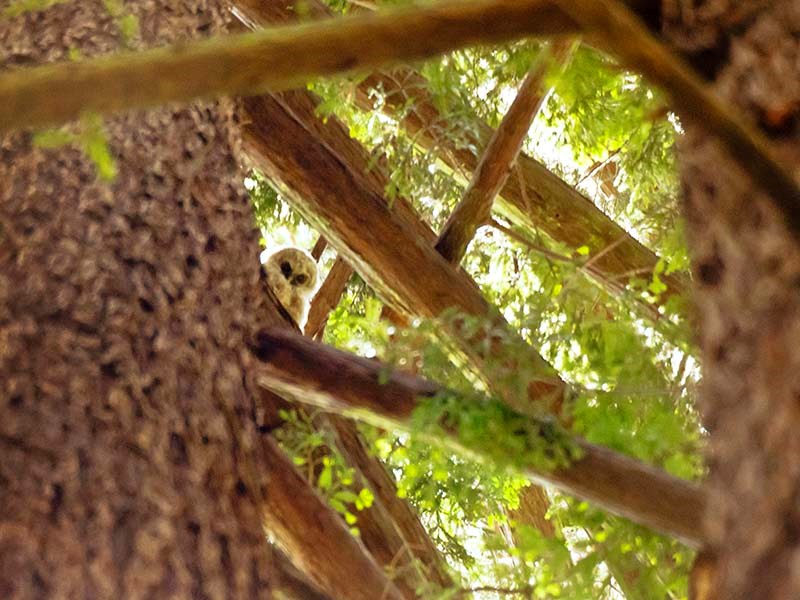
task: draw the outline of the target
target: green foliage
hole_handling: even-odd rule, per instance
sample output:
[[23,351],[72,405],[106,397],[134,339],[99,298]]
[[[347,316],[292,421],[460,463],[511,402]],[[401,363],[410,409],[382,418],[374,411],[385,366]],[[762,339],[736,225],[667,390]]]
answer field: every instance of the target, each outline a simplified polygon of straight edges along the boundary
[[136,37],[139,35],[139,21],[137,17],[131,13],[127,11],[122,0],[102,0],[105,9],[113,19],[119,31],[124,46],[131,46]]
[[43,11],[53,6],[70,1],[71,0],[12,0],[6,8],[2,10],[2,15],[7,18],[13,18],[27,13]]
[[[557,530],[552,539],[508,516],[529,484],[513,470],[523,461],[548,469],[575,457],[565,433],[537,407],[529,407],[536,419],[523,418],[496,400],[498,388],[510,397],[523,398],[528,384],[543,376],[538,366],[518,360],[533,345],[575,392],[568,409],[574,435],[638,458],[686,479],[699,479],[705,473],[701,457],[703,434],[694,408],[699,370],[684,317],[686,300],[675,296],[661,311],[658,321],[642,315],[640,302],[654,302],[664,290],[664,276],[688,270],[689,261],[678,206],[678,176],[672,148],[681,128],[658,93],[593,49],[582,47],[561,76],[548,78],[549,93],[524,148],[662,257],[656,268],[613,297],[585,276],[598,251],[590,238],[570,248],[533,230],[513,229],[524,244],[491,227],[480,228],[462,264],[511,327],[498,327],[496,319],[447,314],[400,330],[380,320],[381,302],[357,276],[328,320],[325,342],[417,372],[456,392],[423,402],[408,433],[363,426],[362,433],[397,478],[398,493],[416,507],[434,542],[478,598],[522,597],[571,599],[685,599],[692,552],[676,542],[549,489],[549,518]],[[372,154],[371,168],[385,168],[387,199],[406,197],[436,231],[462,196],[470,173],[454,172],[438,159],[439,148],[425,152],[399,123],[416,108],[411,101],[396,110],[361,111],[351,102],[358,79],[337,77],[311,86],[323,99],[320,114],[341,119]],[[479,156],[474,142],[483,121],[498,125],[523,77],[541,56],[542,45],[520,42],[499,48],[463,50],[419,66],[432,99],[444,118],[433,125],[436,135]],[[306,225],[286,207],[280,195],[254,174],[257,184],[251,190],[260,227],[271,233],[283,227],[303,232]],[[480,374],[441,334],[456,327],[464,337],[496,340]],[[440,443],[446,431],[493,460],[480,460]],[[388,104],[385,89],[372,90],[373,103],[381,110]],[[458,597],[455,590],[425,593],[424,598]],[[332,465],[324,485],[334,486],[338,473]],[[335,11],[350,11],[350,1],[332,2]],[[494,218],[506,227],[501,213]]]
[[536,420],[511,410],[501,401],[479,397],[468,398],[449,392],[444,392],[421,401],[412,418],[412,430],[435,440],[451,433],[466,448],[477,449],[482,457],[489,457],[494,465],[501,466],[506,465],[520,469],[530,466],[545,471],[567,466],[570,462],[580,457],[580,450],[554,419]]
[[43,148],[57,148],[69,145],[77,146],[95,166],[99,179],[108,182],[113,181],[117,173],[116,162],[112,154],[102,118],[95,114],[87,114],[82,117],[76,132],[69,131],[64,128],[47,130],[37,133],[34,137],[34,145]]
[[332,508],[342,515],[354,535],[359,535],[357,513],[373,505],[374,497],[369,489],[356,484],[354,469],[348,466],[329,436],[325,436],[324,430],[314,424],[314,418],[306,413],[293,410],[280,412],[285,424],[274,434],[281,446],[292,459],[294,463],[327,501]]

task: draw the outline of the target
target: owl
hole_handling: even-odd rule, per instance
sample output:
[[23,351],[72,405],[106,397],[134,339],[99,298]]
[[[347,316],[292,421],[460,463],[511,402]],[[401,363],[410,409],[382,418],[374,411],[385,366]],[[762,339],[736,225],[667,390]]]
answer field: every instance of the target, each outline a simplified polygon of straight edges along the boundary
[[302,249],[294,247],[286,247],[276,251],[269,256],[264,264],[268,284],[283,306],[302,330],[305,325],[311,298],[316,290],[318,276],[317,265],[312,256]]

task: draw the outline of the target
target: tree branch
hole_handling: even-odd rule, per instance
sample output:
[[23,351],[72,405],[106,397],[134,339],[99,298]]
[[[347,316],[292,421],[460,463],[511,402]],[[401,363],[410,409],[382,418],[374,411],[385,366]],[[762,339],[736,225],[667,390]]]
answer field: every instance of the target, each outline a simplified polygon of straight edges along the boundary
[[[251,349],[262,363],[258,368],[257,381],[272,391],[337,412],[368,420],[390,422],[396,427],[407,428],[419,399],[433,397],[443,390],[435,384],[400,371],[393,371],[384,365],[313,342],[291,333],[273,330],[261,330]],[[697,546],[703,543],[701,521],[706,499],[700,488],[633,459],[575,438],[584,456],[568,466],[551,472],[543,471],[519,456],[515,457],[525,473],[533,479],[553,485],[568,493],[593,502],[613,513],[629,518],[638,523],[681,539],[690,545]],[[474,457],[486,456],[486,449],[465,446],[451,433],[449,441]],[[465,398],[465,405],[473,401]]]
[[374,68],[386,63],[421,59],[464,46],[514,40],[536,31],[546,0],[446,0],[431,6],[406,8],[243,34],[134,53],[123,53],[82,62],[50,65],[16,71],[0,76],[0,131],[59,124],[74,119],[87,112],[103,113],[230,94],[243,94],[297,88],[313,77]]
[[439,236],[435,249],[452,264],[459,264],[479,227],[490,217],[495,198],[505,183],[534,119],[541,108],[545,96],[542,92],[543,79],[552,63],[562,67],[574,48],[573,40],[556,40],[551,50],[552,60],[540,60],[528,74],[519,89],[516,97],[485,149],[483,155],[461,200],[450,215]]
[[328,245],[327,241],[323,236],[319,236],[313,248],[312,249],[311,254],[315,261],[319,261],[321,257]]
[[767,191],[773,203],[782,214],[794,236],[800,238],[800,189],[794,178],[777,157],[768,138],[718,97],[691,68],[654,37],[630,10],[617,0],[556,0],[557,4],[577,21],[595,32],[604,43],[606,48],[667,92],[680,113],[697,121],[707,132],[716,137],[742,170],[751,176],[756,185]]
[[312,300],[306,325],[305,332],[309,337],[316,338],[322,333],[330,313],[338,304],[349,280],[354,271],[350,265],[341,257],[337,257],[324,282]]

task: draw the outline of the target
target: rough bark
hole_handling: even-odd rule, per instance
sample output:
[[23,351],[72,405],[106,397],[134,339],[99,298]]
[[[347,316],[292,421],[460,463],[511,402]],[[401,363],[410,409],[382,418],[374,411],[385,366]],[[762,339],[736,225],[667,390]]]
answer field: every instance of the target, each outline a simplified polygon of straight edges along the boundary
[[[147,597],[268,598],[268,558],[263,536],[258,423],[252,418],[256,388],[246,373],[250,358],[241,352],[245,332],[260,324],[282,321],[260,286],[257,258],[258,244],[246,195],[237,179],[235,122],[230,102],[221,102],[129,115],[106,122],[105,127],[119,173],[111,185],[99,181],[93,164],[75,148],[37,149],[29,132],[0,138],[0,394],[0,595],[4,598]],[[119,32],[100,2],[60,4],[44,12],[0,20],[0,53],[8,67],[9,61],[38,63],[63,58],[74,44],[86,56],[111,51],[118,46]],[[221,31],[223,12],[218,2],[197,0],[180,5],[153,0],[126,6],[139,18],[142,44],[159,44]]]
[[407,7],[312,24],[288,27],[134,53],[126,53],[113,57],[26,69],[0,76],[0,131],[24,127],[39,127],[64,123],[88,112],[104,113],[229,94],[241,94],[300,87],[313,77],[374,68],[390,62],[422,59],[467,45],[494,43],[519,39],[538,29],[537,22],[546,0],[476,0],[466,3],[455,0],[444,0],[424,7]]
[[[456,264],[460,262],[479,227],[485,224],[490,217],[494,200],[508,178],[533,121],[540,110],[545,94],[541,86],[550,66],[551,60],[542,60],[531,70],[523,81],[512,104],[485,149],[461,200],[451,213],[440,234],[435,249],[450,262]],[[558,40],[552,48],[552,61],[557,65],[563,65],[573,45],[570,40]]]
[[[704,598],[735,600],[757,598],[769,600],[800,597],[800,537],[797,532],[800,521],[800,355],[798,341],[800,334],[800,251],[784,220],[764,193],[764,181],[752,181],[704,130],[689,113],[685,117],[687,134],[679,146],[687,216],[697,284],[697,297],[704,376],[700,407],[710,434],[709,511],[704,522],[709,549],[702,571]],[[714,90],[731,106],[762,126],[780,152],[785,168],[796,168],[800,154],[799,112],[800,82],[800,10],[794,0],[769,2],[737,2],[695,3],[664,2],[669,33],[698,56],[716,56]]]
[[[406,426],[420,399],[430,398],[443,390],[437,385],[404,372],[389,369],[378,362],[362,358],[316,343],[297,335],[274,330],[261,330],[253,341],[252,350],[262,363],[257,369],[259,383],[272,391],[290,396],[296,400],[369,420],[370,413],[379,420],[389,420],[397,426]],[[595,502],[610,511],[695,545],[702,543],[700,527],[705,501],[704,493],[694,485],[607,449],[576,439],[584,456],[567,466],[547,473],[524,461],[524,457],[515,457],[524,472],[536,480],[551,484],[570,494]],[[465,448],[474,456],[486,454],[480,447]],[[451,442],[458,445],[457,435],[450,431]],[[464,399],[465,404],[473,400]]]
[[[125,115],[103,125],[119,173],[111,184],[98,180],[94,164],[75,148],[45,150],[36,146],[29,132],[0,138],[0,402],[0,595],[4,598],[130,597],[269,598],[270,564],[263,533],[263,512],[279,511],[309,489],[306,484],[283,497],[269,490],[294,472],[284,456],[262,445],[262,431],[274,426],[275,407],[247,375],[253,359],[244,351],[246,334],[265,324],[288,327],[259,274],[258,237],[238,166],[238,127],[230,101]],[[0,48],[5,66],[62,59],[74,46],[87,56],[114,50],[120,41],[118,27],[101,2],[59,4],[47,10],[0,21]],[[155,0],[128,6],[139,21],[142,45],[160,44],[222,32],[225,10],[218,2],[200,0],[179,5]],[[378,598],[388,582],[346,531],[328,540],[335,548],[327,562],[350,586],[363,585],[363,573],[375,573],[377,583],[363,597]],[[300,557],[321,550],[307,544],[305,519],[283,524],[284,538],[294,543]],[[341,562],[353,544],[361,553],[356,565]],[[350,589],[339,598],[354,598]]]
[[[498,210],[518,226],[535,229],[573,248],[588,244],[593,255],[599,254],[587,271],[612,292],[617,292],[628,284],[633,274],[651,273],[659,259],[655,254],[630,236],[586,198],[551,172],[542,164],[523,154],[518,157],[517,167],[522,174],[523,184],[511,179],[502,189]],[[406,114],[401,123],[410,135],[423,147],[430,150],[456,171],[471,173],[477,169],[478,156],[468,149],[459,147],[445,134],[447,127],[443,117],[426,91],[427,82],[419,73],[407,66],[388,71],[376,71],[359,84],[355,100],[365,110],[375,110],[372,89],[377,88],[383,90],[387,109],[394,114]],[[235,0],[236,13],[253,28],[295,19],[294,0]],[[540,28],[536,33],[543,35],[561,34],[576,31],[575,24],[551,5],[544,9],[537,23]],[[674,274],[661,278],[668,289],[659,296],[659,304],[686,292],[689,286],[687,278]],[[629,3],[644,20],[652,22],[657,20],[657,4],[651,0],[643,0]],[[487,123],[479,123],[477,136],[468,135],[467,141],[477,148],[483,148],[493,135],[493,129]],[[319,0],[310,0],[304,3],[309,17],[320,18],[331,15],[329,11]],[[641,309],[652,318],[659,318],[657,307],[644,302]],[[414,109],[406,113],[405,108],[411,102]]]

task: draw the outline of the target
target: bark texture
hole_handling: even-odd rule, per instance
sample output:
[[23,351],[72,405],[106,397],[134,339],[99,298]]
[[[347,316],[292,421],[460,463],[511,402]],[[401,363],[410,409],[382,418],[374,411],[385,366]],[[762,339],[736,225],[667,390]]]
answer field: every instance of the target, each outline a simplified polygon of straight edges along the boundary
[[[756,182],[746,177],[689,116],[685,114],[688,132],[680,147],[687,217],[697,279],[697,299],[705,373],[702,407],[704,420],[711,433],[710,455],[709,510],[705,523],[714,573],[703,597],[730,600],[757,598],[769,599],[800,598],[800,345],[800,250],[791,237],[782,218]],[[684,2],[664,1],[667,33],[696,57],[705,57],[718,94],[769,133],[786,166],[796,170],[800,153],[800,7],[795,0],[768,2]]]
[[[125,597],[268,598],[268,563],[261,516],[256,390],[245,371],[251,359],[242,350],[245,334],[258,323],[280,323],[281,319],[259,283],[257,236],[235,162],[238,144],[232,103],[224,101],[122,116],[106,122],[105,129],[120,172],[111,184],[98,180],[94,164],[73,146],[48,151],[35,146],[30,132],[0,138],[0,391],[0,598]],[[100,0],[68,3],[0,22],[0,49],[5,67],[63,59],[73,47],[87,57],[117,49],[121,38],[117,25]],[[157,45],[221,32],[224,19],[222,2],[150,0],[124,6],[139,19],[141,45]]]

